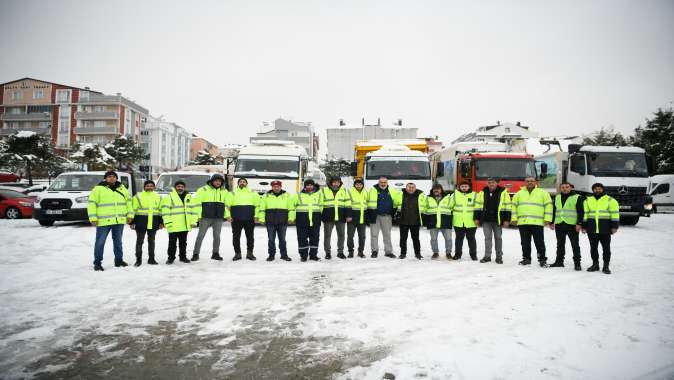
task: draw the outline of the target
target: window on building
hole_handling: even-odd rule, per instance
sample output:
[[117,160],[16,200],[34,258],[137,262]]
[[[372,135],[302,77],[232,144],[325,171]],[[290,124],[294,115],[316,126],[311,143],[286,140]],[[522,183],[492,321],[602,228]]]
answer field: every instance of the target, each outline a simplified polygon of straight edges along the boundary
[[33,99],[43,99],[44,97],[44,90],[42,89],[37,89],[33,91]]
[[28,113],[51,113],[51,106],[39,105],[29,105],[27,108]]
[[56,93],[56,101],[59,103],[69,103],[70,101],[71,91],[69,90],[57,90]]
[[94,107],[94,111],[97,112],[105,112],[105,106],[99,105],[98,105]]
[[24,112],[24,108],[22,107],[9,107],[6,109],[6,113],[15,115],[16,114],[21,114]]
[[22,91],[18,90],[12,92],[12,100],[18,100],[22,99],[23,95]]
[[90,97],[90,92],[88,91],[81,91],[80,90],[79,95],[80,100],[84,100],[88,101]]

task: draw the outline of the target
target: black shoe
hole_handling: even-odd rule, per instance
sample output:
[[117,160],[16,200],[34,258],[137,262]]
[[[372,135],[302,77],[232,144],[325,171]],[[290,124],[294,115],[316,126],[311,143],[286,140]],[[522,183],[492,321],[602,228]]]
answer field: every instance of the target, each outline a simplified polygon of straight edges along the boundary
[[419,260],[422,260],[423,258],[423,256],[419,254],[420,255],[415,255],[415,258]]
[[519,264],[520,265],[524,266],[529,265],[531,264],[531,260],[524,259],[520,261]]
[[496,258],[495,262],[497,263],[495,264],[503,264],[503,262],[502,258]]
[[366,257],[363,252],[359,252],[357,256],[360,258],[364,258]]
[[[383,256],[390,258],[395,258],[397,257],[393,254],[391,253],[387,253]],[[400,255],[403,256],[402,258],[404,258],[405,255],[403,254]]]
[[172,265],[174,263],[175,259],[176,258],[169,258],[166,262],[167,265]]
[[434,260],[438,259],[439,258],[439,254],[437,253],[433,253],[431,259]]
[[142,265],[142,260],[139,259],[138,258],[134,264],[135,267],[138,267]]
[[332,257],[330,253],[326,253],[325,255],[325,259],[327,260],[331,260]]
[[147,264],[152,265],[158,265],[158,261],[157,263],[153,257],[151,258],[149,258]]
[[[403,254],[401,253],[398,258],[399,259],[406,259],[406,254]],[[388,253],[387,255],[384,256],[391,257],[395,258],[393,257],[396,257],[392,255],[390,256],[389,255]]]
[[314,255],[315,256],[311,256],[310,255],[309,260],[314,261],[320,261],[320,258],[318,256]]
[[455,255],[451,258],[456,261],[456,260],[460,260],[461,259],[461,255]]
[[212,260],[222,261],[224,259],[218,254],[220,253],[213,253],[211,257]]
[[193,255],[190,260],[191,261],[198,261],[199,259],[199,254],[193,254]]
[[242,258],[242,257],[241,253],[235,253],[235,254],[232,260],[235,261],[241,260]]
[[599,271],[599,267],[598,263],[594,263],[586,270],[589,272],[594,272]]
[[574,270],[576,271],[580,271],[582,270],[581,265],[580,263],[575,263],[574,266]]
[[346,259],[346,256],[342,253],[338,253],[337,257],[340,259]]
[[286,255],[282,255],[280,258],[281,260],[288,261],[292,261],[292,259]]
[[602,272],[606,274],[611,274],[611,272],[609,268],[608,264],[604,264],[603,267]]
[[555,261],[554,263],[549,266],[551,267],[564,267],[564,263],[563,262]]
[[127,263],[122,260],[123,261],[119,261],[115,262],[115,267],[127,267],[128,265]]
[[300,260],[302,261],[300,262],[305,262],[307,261],[307,257],[305,256],[301,256]]
[[484,263],[491,262],[491,258],[485,257],[483,257],[480,261],[480,263]]
[[250,253],[247,253],[246,258],[248,260],[255,261],[256,259],[256,258],[252,252],[248,252]]
[[104,267],[103,269],[102,265],[94,265],[94,270],[97,271],[104,271]]
[[354,254],[353,252],[349,252],[347,257],[350,258],[354,258]]
[[180,262],[185,263],[190,263],[191,261],[185,257],[180,257],[179,260]]
[[478,259],[476,255],[474,256],[471,255],[471,260],[473,261],[477,261]]
[[371,255],[371,258],[376,258],[378,257],[378,253],[377,251],[373,251]]
[[539,264],[540,267],[543,268],[548,268],[549,266],[546,261],[540,261]]
[[448,253],[444,256],[446,256],[447,260],[453,260],[453,256],[450,254],[452,253]]
[[275,257],[274,259],[274,256],[267,256],[269,257],[265,260],[269,262],[274,261]]

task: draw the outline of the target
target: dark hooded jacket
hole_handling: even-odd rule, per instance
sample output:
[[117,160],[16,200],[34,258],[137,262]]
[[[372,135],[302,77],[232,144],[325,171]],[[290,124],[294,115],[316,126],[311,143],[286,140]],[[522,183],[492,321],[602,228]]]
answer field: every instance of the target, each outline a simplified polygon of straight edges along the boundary
[[398,221],[400,225],[414,226],[418,226],[421,224],[420,217],[420,210],[423,206],[419,203],[421,202],[420,197],[423,192],[418,189],[413,193],[409,194],[406,190],[402,192],[402,203],[401,203],[399,220]]

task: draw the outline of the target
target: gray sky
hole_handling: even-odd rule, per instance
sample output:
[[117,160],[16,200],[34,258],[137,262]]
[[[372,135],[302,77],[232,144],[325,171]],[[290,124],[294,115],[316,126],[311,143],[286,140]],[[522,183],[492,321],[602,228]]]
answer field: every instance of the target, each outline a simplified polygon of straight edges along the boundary
[[668,107],[674,99],[674,1],[404,1],[251,1],[206,1],[174,3],[166,1],[0,1],[0,83],[26,76],[113,93],[119,92],[148,108],[154,116],[161,115],[219,144],[247,142],[247,137],[260,130],[262,122],[281,116],[314,123],[321,132],[343,118],[351,125],[359,125],[361,116],[373,122],[380,116],[386,125],[402,117],[406,126],[419,127],[422,135],[438,135],[445,140],[497,120],[526,123],[544,134],[579,134],[610,125],[623,132],[631,131],[658,107]]

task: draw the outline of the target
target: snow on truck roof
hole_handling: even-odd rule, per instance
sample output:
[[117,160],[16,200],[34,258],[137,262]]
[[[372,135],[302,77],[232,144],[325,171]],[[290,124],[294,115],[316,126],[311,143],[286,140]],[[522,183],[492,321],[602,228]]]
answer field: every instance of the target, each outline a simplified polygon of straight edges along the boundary
[[307,156],[306,149],[303,147],[291,141],[277,140],[258,140],[239,149],[239,155],[288,155]]
[[637,153],[645,153],[645,150],[643,148],[630,146],[621,146],[623,147],[615,146],[581,146],[580,151],[589,152],[614,152]]
[[532,155],[526,153],[520,152],[474,152],[470,154],[478,155],[482,157],[487,157],[491,156],[498,157],[528,157]]
[[[72,171],[70,172],[64,172],[59,175],[93,175],[102,176],[108,171]],[[129,175],[128,173],[120,171],[114,171],[119,175],[117,176],[124,175]]]
[[378,150],[367,153],[366,157],[377,157],[388,156],[392,157],[399,156],[404,156],[408,157],[410,156],[423,157],[427,157],[426,153],[415,150],[413,150],[406,146],[402,145],[385,145]]
[[356,143],[356,147],[363,147],[382,146],[382,148],[386,146],[394,146],[392,145],[398,146],[413,145],[426,144],[426,141],[422,139],[401,139],[397,140],[385,139],[371,139],[373,140],[359,141]]

